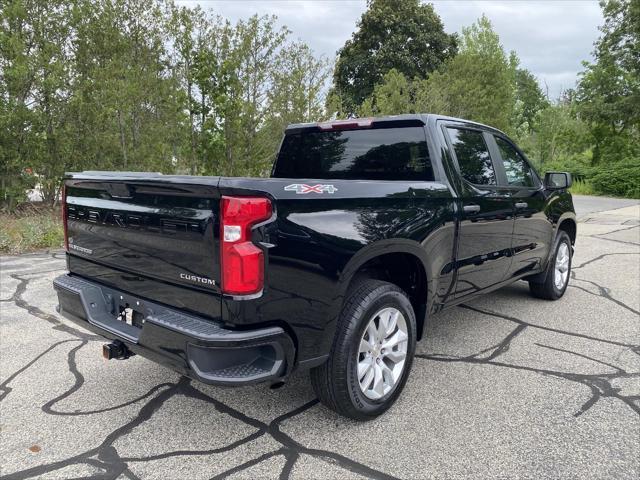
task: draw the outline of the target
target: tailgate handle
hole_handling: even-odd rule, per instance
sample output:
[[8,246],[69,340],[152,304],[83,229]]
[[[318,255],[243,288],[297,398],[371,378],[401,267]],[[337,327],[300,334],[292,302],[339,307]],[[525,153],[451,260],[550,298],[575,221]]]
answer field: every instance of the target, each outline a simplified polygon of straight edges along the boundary
[[126,184],[122,183],[105,183],[105,189],[109,194],[112,198],[116,198],[131,199],[133,195],[133,188]]

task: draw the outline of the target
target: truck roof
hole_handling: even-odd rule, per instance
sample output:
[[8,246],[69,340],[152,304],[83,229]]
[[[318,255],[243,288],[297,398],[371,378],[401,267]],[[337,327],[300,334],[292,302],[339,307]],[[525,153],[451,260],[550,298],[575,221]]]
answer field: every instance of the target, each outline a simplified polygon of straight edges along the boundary
[[288,125],[284,133],[294,133],[309,129],[331,129],[331,125],[343,125],[360,124],[363,128],[373,123],[397,123],[405,126],[416,125],[425,125],[431,121],[442,120],[446,120],[466,123],[490,129],[504,134],[505,133],[492,126],[461,118],[429,113],[422,113],[418,114],[404,114],[370,117],[341,119],[319,122],[297,123]]

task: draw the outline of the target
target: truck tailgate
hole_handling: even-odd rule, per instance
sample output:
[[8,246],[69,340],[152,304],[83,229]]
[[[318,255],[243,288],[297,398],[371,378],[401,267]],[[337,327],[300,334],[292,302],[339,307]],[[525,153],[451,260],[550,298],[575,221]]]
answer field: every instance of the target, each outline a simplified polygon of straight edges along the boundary
[[179,178],[148,174],[139,179],[135,174],[117,174],[110,177],[98,175],[66,180],[66,209],[69,246],[69,254],[128,273],[133,277],[142,276],[211,293],[219,293],[219,227],[218,214],[220,197],[217,187],[218,177],[205,177],[201,183],[195,184],[186,177],[183,183]]

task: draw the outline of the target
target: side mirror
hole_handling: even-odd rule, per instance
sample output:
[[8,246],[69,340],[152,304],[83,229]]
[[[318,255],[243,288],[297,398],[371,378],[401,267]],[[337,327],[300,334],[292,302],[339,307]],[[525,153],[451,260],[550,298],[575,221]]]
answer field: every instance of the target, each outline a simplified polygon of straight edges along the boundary
[[572,186],[572,175],[568,172],[546,172],[544,180],[544,185],[546,189],[555,190],[562,189],[566,189]]

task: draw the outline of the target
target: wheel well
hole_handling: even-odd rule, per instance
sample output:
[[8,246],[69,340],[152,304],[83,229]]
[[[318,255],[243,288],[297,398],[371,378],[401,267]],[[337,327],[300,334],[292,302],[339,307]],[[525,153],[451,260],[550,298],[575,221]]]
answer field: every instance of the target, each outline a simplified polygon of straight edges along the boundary
[[408,295],[416,316],[417,326],[417,340],[421,339],[426,314],[427,298],[427,279],[424,267],[419,258],[412,254],[399,252],[385,254],[371,259],[361,266],[353,277],[351,284],[363,278],[371,278],[389,282],[398,286]]
[[569,235],[572,245],[574,245],[576,240],[577,230],[576,223],[571,219],[566,219],[562,221],[557,230],[563,230]]

